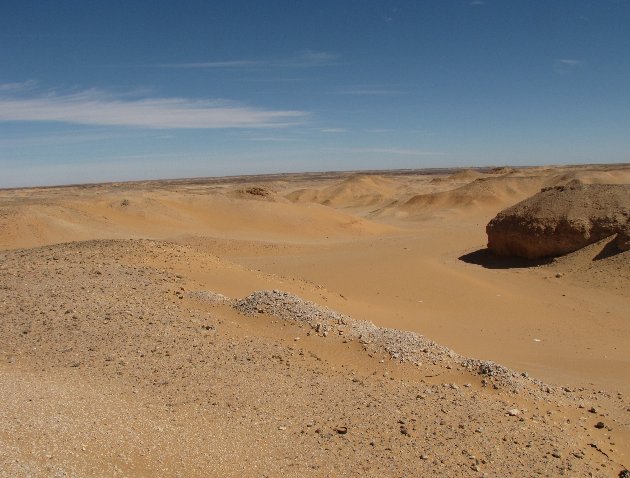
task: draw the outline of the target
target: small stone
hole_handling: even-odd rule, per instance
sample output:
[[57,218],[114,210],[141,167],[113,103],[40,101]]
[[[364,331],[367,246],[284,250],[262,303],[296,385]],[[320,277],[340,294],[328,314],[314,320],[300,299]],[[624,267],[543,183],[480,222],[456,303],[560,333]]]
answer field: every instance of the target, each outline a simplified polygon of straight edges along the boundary
[[605,428],[605,424],[602,422],[600,421],[595,424],[595,428],[600,429],[601,429]]
[[520,410],[515,408],[507,411],[507,414],[510,416],[518,416],[520,414]]
[[407,427],[403,425],[403,426],[400,427],[400,433],[404,435],[409,435],[409,431]]
[[550,454],[554,457],[557,458],[561,458],[561,453],[559,451],[555,450]]
[[421,454],[420,458],[423,460],[428,460],[429,458],[430,457],[426,454]]
[[597,411],[595,407],[590,407],[588,411],[591,413],[597,413]]
[[337,427],[334,429],[337,434],[343,435],[347,433],[348,432],[348,428],[344,426],[340,427]]

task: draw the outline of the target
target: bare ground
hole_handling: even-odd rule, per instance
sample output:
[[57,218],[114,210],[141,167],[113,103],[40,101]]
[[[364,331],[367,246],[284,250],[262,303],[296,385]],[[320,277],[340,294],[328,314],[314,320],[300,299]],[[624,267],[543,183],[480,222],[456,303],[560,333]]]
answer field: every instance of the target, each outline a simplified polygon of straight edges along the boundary
[[[304,322],[277,318],[260,312],[254,318],[237,313],[231,306],[203,298],[188,279],[167,270],[144,265],[149,258],[158,261],[174,257],[186,262],[203,261],[197,252],[183,245],[144,241],[93,241],[1,253],[0,292],[3,314],[0,332],[1,421],[0,462],[3,476],[277,476],[281,475],[414,476],[616,476],[628,454],[628,402],[624,397],[587,390],[542,389],[536,382],[514,387],[433,355],[422,365],[401,364],[380,348],[339,335],[339,329],[324,337]],[[216,268],[216,258],[203,265]],[[606,428],[594,428],[600,420]]]
[[572,182],[624,184],[630,182],[630,166],[601,166],[465,171],[351,173],[186,180],[0,191],[0,385],[0,476],[590,476],[615,477],[630,464],[630,326],[626,316],[630,306],[630,252],[611,251],[608,239],[553,261],[530,263],[492,258],[485,248],[484,224],[500,210],[547,186]]

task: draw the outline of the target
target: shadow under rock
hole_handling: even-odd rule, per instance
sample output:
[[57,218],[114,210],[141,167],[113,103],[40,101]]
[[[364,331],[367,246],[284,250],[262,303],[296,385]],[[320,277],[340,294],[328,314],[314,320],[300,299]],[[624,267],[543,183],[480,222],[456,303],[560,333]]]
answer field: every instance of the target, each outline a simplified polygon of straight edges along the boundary
[[488,269],[503,269],[526,268],[535,267],[551,263],[553,258],[534,259],[532,260],[514,256],[501,256],[494,254],[489,248],[484,248],[462,255],[458,259],[467,263],[481,266]]
[[615,235],[605,245],[593,258],[592,261],[598,261],[610,257],[614,256],[623,252],[619,248],[616,243],[617,236]]

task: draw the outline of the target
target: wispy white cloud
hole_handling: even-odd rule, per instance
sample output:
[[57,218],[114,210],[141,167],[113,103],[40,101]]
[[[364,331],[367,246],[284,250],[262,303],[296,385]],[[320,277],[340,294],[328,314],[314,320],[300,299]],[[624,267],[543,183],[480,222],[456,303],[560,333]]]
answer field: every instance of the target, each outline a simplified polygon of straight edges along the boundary
[[369,133],[375,133],[379,134],[391,132],[395,131],[393,129],[385,128],[375,128],[373,129],[366,129],[365,131]]
[[403,91],[396,89],[389,88],[385,87],[371,86],[353,86],[349,87],[340,88],[334,91],[334,94],[343,95],[368,96],[383,96],[400,95],[404,93]]
[[321,131],[319,132],[326,133],[343,133],[347,132],[347,129],[345,128],[324,128],[319,130]]
[[267,62],[256,60],[227,60],[225,61],[192,62],[186,63],[171,63],[155,65],[149,65],[164,68],[171,68],[192,69],[196,68],[203,69],[221,69],[244,68],[248,68],[265,66]]
[[334,53],[319,51],[308,50],[301,52],[299,56],[304,60],[317,63],[329,63],[334,61],[338,59],[339,55]]
[[93,142],[99,142],[132,138],[145,137],[149,135],[153,138],[164,138],[163,134],[152,131],[141,132],[123,131],[117,129],[110,131],[106,131],[64,130],[64,132],[43,134],[4,137],[0,137],[0,147],[7,148],[16,147],[21,148],[37,146],[45,146],[60,145],[77,144]]
[[570,59],[559,59],[555,61],[554,66],[554,70],[558,73],[567,73],[578,69],[583,66],[583,61],[576,59]]
[[14,91],[12,92],[28,90],[33,88],[36,86],[37,82],[33,80],[27,80],[29,81],[22,82],[4,83],[0,83],[0,92]]
[[259,78],[252,78],[242,77],[237,79],[240,81],[246,82],[267,83],[292,83],[303,82],[312,80],[312,78],[306,77],[281,77]]
[[297,142],[302,140],[295,138],[283,137],[269,136],[266,136],[262,137],[251,137],[247,139],[251,141],[272,142]]
[[84,91],[64,94],[54,93],[27,96],[14,94],[11,90],[0,91],[0,121],[17,121],[60,122],[74,124],[112,126],[123,126],[156,129],[176,129],[180,128],[193,129],[285,127],[303,121],[308,114],[304,111],[259,109],[222,100],[175,98],[150,98],[134,99],[124,95],[113,95],[97,89],[92,89]]
[[405,156],[436,156],[446,154],[442,152],[406,149],[392,148],[344,148],[340,149],[335,149],[335,151],[345,153],[372,154],[400,155]]
[[183,69],[239,69],[272,68],[303,68],[327,66],[335,64],[339,57],[338,55],[327,52],[309,51],[304,51],[293,57],[281,59],[239,59],[215,61],[190,62],[182,63],[171,63],[155,65],[148,65],[153,67]]
[[562,59],[558,60],[558,62],[564,65],[571,66],[580,66],[582,65],[582,61],[581,60],[571,59]]

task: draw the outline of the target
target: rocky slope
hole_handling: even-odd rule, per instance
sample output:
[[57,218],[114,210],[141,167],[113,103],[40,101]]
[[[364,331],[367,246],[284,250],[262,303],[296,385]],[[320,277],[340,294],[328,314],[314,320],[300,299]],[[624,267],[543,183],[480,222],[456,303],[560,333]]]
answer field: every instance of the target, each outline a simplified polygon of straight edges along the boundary
[[[165,258],[175,258],[182,263],[206,260],[186,246],[143,240],[93,241],[0,252],[0,476],[463,476],[617,476],[626,463],[630,404],[623,396],[602,391],[548,388],[517,373],[518,382],[503,381],[503,368],[468,360],[419,336],[372,326],[279,291],[259,292],[236,301],[200,288],[195,282],[166,268]],[[205,267],[221,267],[217,260],[208,260]]]

